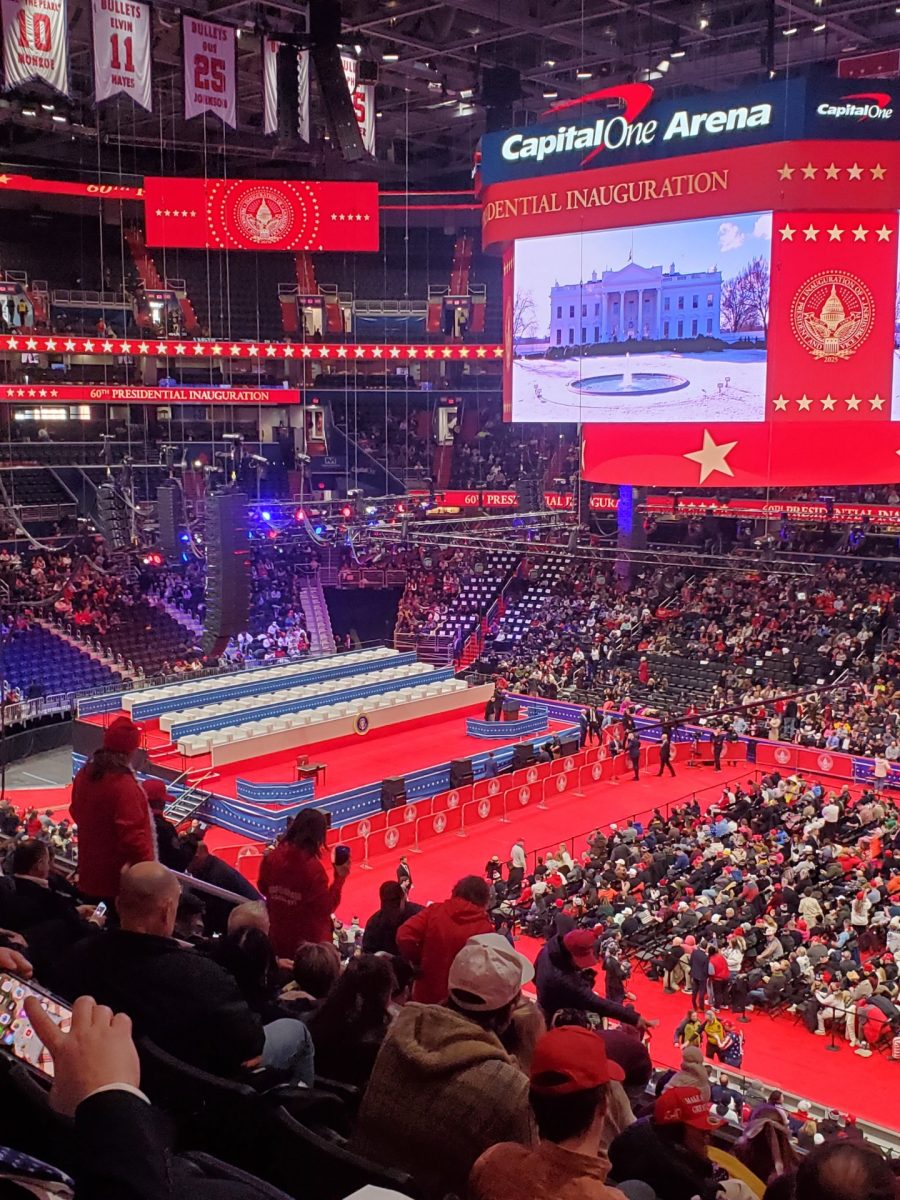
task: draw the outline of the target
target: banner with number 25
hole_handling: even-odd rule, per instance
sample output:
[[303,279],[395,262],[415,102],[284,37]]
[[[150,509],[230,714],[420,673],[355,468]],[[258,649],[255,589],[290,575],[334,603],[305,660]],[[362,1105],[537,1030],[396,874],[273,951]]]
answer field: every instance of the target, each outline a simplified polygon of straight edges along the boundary
[[234,28],[191,17],[183,17],[185,95],[185,119],[210,111],[231,128],[236,128],[236,45]]

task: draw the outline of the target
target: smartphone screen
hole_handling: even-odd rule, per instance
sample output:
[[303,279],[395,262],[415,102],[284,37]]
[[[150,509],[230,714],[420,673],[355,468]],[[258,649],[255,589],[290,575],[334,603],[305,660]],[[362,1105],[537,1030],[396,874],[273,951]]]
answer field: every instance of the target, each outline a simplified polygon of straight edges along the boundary
[[52,1058],[36,1034],[24,1010],[24,1001],[29,996],[36,996],[52,1019],[66,1032],[71,1028],[72,1011],[62,1001],[6,972],[0,972],[0,1045],[49,1079],[55,1075]]

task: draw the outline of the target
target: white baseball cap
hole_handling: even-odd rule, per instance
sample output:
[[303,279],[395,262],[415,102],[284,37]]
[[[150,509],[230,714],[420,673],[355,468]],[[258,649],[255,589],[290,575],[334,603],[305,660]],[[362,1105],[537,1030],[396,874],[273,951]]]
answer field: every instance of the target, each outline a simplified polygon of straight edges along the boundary
[[450,997],[459,1008],[475,1012],[492,1012],[502,1008],[515,999],[523,985],[534,978],[534,969],[530,961],[514,949],[506,938],[495,933],[472,936],[456,956],[450,968],[448,983]]

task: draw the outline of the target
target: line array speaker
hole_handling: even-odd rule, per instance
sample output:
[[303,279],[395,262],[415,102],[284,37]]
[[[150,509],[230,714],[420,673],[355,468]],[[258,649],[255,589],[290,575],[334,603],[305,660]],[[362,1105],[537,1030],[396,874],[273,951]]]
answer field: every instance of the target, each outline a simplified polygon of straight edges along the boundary
[[206,608],[202,641],[203,652],[212,657],[220,657],[229,640],[247,628],[250,604],[250,556],[245,515],[247,498],[243,493],[227,492],[208,497],[206,504],[206,533],[207,567]]
[[112,483],[104,483],[97,488],[97,501],[96,520],[101,535],[113,550],[121,550],[129,548],[131,539],[127,509],[124,498]]
[[157,503],[160,545],[166,557],[175,558],[179,556],[181,549],[179,538],[179,532],[183,522],[183,511],[181,489],[175,481],[171,480],[159,485],[157,489]]

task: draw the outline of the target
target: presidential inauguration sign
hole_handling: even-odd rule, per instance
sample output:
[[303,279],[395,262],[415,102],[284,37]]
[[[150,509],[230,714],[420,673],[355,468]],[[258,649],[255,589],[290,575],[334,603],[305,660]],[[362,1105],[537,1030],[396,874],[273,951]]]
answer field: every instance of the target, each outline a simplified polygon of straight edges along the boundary
[[584,426],[583,473],[592,481],[722,487],[896,479],[900,449],[900,356],[897,351],[900,90],[887,83],[795,80],[744,92],[657,103],[646,83],[603,89],[584,102],[559,105],[540,125],[485,137],[481,165],[484,244],[504,247],[504,398],[507,418],[535,422],[578,422]]

